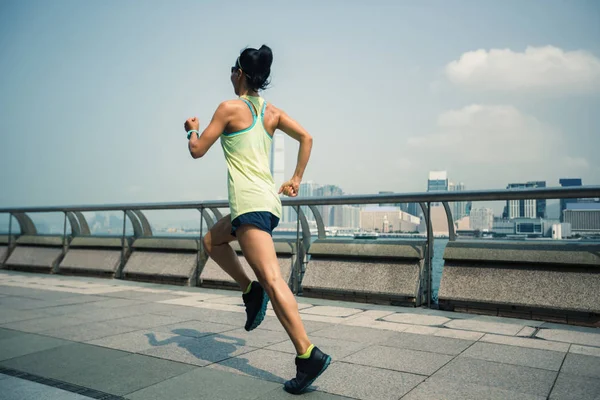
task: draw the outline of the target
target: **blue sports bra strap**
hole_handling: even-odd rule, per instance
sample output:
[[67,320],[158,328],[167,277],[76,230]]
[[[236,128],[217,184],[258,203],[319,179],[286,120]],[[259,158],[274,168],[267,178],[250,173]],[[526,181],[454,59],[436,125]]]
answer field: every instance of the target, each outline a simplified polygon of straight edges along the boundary
[[244,101],[246,103],[250,110],[252,114],[253,118],[256,118],[257,116],[255,112],[254,107],[250,101],[246,99],[241,97],[240,99]]

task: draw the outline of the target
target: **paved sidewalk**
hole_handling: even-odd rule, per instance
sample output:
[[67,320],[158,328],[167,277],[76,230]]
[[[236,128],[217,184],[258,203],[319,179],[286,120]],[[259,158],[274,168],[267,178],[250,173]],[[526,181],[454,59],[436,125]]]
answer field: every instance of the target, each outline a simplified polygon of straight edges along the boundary
[[[293,398],[282,390],[282,383],[294,375],[294,349],[271,309],[260,328],[247,334],[243,328],[245,316],[240,295],[234,292],[91,278],[22,273],[2,270],[0,276],[0,396],[4,400],[38,399],[83,400],[89,398],[150,400],[159,399],[278,399]],[[533,321],[462,314],[432,310],[338,302],[299,298],[302,316],[312,341],[333,357],[334,362],[303,398],[310,399],[500,399],[600,399],[600,329],[577,327]]]

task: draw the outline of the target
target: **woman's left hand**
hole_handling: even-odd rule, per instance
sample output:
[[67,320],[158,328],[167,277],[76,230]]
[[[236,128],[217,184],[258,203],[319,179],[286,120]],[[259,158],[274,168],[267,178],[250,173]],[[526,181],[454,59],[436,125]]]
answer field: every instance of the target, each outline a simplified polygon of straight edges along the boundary
[[188,132],[191,130],[198,130],[199,128],[199,121],[197,117],[193,117],[187,119],[184,125],[186,132]]

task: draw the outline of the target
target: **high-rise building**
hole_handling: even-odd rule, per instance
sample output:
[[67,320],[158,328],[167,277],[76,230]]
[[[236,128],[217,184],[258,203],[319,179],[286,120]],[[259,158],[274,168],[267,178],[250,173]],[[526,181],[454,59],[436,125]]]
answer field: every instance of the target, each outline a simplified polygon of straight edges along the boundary
[[[504,218],[512,219],[519,218],[545,218],[546,214],[546,200],[526,199],[519,199],[515,200],[508,200],[503,215]],[[532,182],[520,183],[512,183],[507,186],[507,189],[525,189],[542,188],[546,187],[546,181],[530,181]]]
[[428,192],[443,191],[448,191],[449,181],[448,183],[447,171],[430,171],[429,176],[427,190]]
[[[463,201],[452,202],[451,209],[454,221],[458,221],[464,217],[469,215],[470,210],[471,206],[471,202]],[[465,186],[463,182],[458,183],[454,183],[450,182],[449,185],[449,191],[465,191]]]
[[484,231],[487,230],[492,230],[494,222],[494,216],[492,208],[477,208],[470,211],[470,228],[474,230]]
[[[271,148],[270,170],[274,180],[276,189],[278,189],[285,181],[285,141],[284,134],[280,132],[276,132],[273,137]],[[290,222],[295,220],[295,211],[290,207],[283,207],[281,222]]]
[[[559,184],[560,182],[561,187],[575,187],[582,186],[582,179],[578,178],[571,179],[569,178],[563,178],[559,180]],[[580,201],[577,199],[560,199],[560,215],[559,217],[561,222],[564,222],[564,212],[569,204],[573,203],[577,203]]]
[[[320,186],[312,181],[308,181],[300,184],[299,192],[298,197],[317,197],[317,190]],[[301,208],[306,217],[308,221],[313,221],[315,220],[314,216],[312,212],[308,206],[301,206]]]
[[[327,205],[325,206],[319,206],[318,208],[320,212],[325,226],[335,226],[335,215],[334,210],[336,206]],[[339,196],[343,195],[342,189],[335,185],[324,185],[317,188],[316,193],[316,197],[326,197]]]
[[600,234],[600,203],[585,202],[587,203],[571,203],[567,205],[567,208],[564,212],[564,219],[566,223],[571,223],[572,233],[593,234]]
[[387,207],[369,206],[360,211],[360,228],[364,230],[371,231],[390,232],[394,231],[413,232],[417,231],[420,223],[420,219],[403,212],[398,207]]
[[360,207],[355,206],[351,205],[342,205],[334,207],[334,226],[342,228],[358,228],[360,225],[360,215],[361,211]]

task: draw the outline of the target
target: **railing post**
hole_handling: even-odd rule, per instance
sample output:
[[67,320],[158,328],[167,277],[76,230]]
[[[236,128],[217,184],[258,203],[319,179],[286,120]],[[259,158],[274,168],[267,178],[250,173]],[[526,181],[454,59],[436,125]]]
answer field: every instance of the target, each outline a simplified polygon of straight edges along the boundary
[[118,270],[118,274],[117,278],[121,278],[123,274],[123,272],[125,265],[125,257],[126,229],[126,223],[127,217],[126,210],[123,210],[123,225],[121,241],[122,248],[121,251],[121,264]]
[[301,254],[300,249],[300,206],[296,206],[297,219],[296,236],[296,261],[293,267],[293,281],[292,279],[293,293],[298,294],[300,290],[300,283],[301,265],[302,261],[300,257]]
[[201,273],[200,268],[200,264],[201,264],[204,251],[203,236],[203,212],[204,208],[202,206],[199,210],[200,214],[199,240],[198,253],[198,261],[196,269],[196,273],[194,285],[199,287]]
[[431,218],[431,204],[429,201],[427,204],[427,220],[430,225],[430,229],[427,229],[427,291],[427,307],[431,309],[432,289],[432,256],[433,228]]
[[12,213],[9,213],[9,230],[8,245],[8,249],[12,248],[11,247],[12,241],[12,217],[13,219]]

